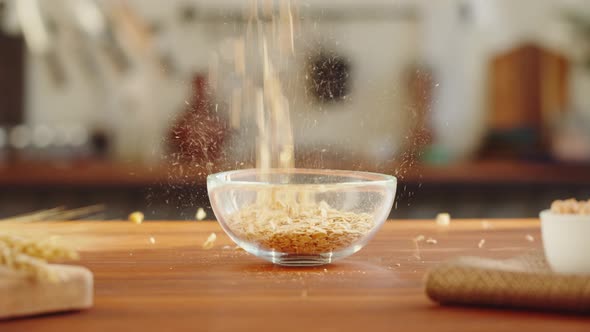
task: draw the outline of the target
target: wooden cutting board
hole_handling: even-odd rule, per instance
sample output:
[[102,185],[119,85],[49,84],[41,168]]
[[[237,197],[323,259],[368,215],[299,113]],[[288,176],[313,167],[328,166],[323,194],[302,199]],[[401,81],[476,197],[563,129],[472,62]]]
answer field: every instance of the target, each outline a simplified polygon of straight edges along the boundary
[[0,267],[0,319],[4,319],[25,316],[90,308],[93,303],[93,274],[88,269],[79,266],[51,264],[59,277],[60,281],[55,282],[32,279],[21,274],[11,271],[4,267]]

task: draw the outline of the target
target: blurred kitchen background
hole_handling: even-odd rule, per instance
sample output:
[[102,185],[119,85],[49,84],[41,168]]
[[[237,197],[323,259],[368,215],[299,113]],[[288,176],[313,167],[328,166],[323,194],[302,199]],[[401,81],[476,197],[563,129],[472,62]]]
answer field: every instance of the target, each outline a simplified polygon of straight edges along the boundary
[[[297,79],[288,88],[296,147],[296,166],[367,170],[395,174],[400,180],[393,218],[431,218],[440,212],[448,212],[455,218],[534,217],[555,198],[590,199],[590,3],[586,0],[368,0],[293,0],[297,29],[297,59],[282,69]],[[209,69],[234,50],[233,38],[244,31],[246,0],[0,0],[0,219],[55,207],[73,209],[100,204],[75,217],[120,219],[139,209],[150,219],[193,219],[200,206],[212,216],[204,186],[207,173],[254,166],[254,132],[231,130],[227,113],[232,92],[217,85],[214,94]]]

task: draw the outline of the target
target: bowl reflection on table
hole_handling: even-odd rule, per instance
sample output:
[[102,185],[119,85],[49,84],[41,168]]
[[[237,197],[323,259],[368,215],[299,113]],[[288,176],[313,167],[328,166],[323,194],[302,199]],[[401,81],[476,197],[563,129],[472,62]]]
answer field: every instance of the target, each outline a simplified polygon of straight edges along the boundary
[[395,177],[382,174],[352,171],[303,169],[247,169],[211,174],[207,180],[208,193],[213,210],[222,227],[232,240],[245,250],[257,256],[277,264],[298,266],[326,264],[355,253],[364,247],[386,220],[392,208],[397,182]]

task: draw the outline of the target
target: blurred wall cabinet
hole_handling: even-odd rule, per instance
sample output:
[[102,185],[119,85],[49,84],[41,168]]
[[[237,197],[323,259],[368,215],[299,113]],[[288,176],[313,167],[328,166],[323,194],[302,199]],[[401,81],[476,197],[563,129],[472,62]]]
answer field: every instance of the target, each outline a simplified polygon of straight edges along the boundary
[[532,44],[518,46],[506,53],[493,56],[489,68],[489,83],[488,87],[489,105],[489,114],[488,123],[489,133],[484,153],[488,155],[514,157],[534,157],[544,154],[547,150],[550,138],[549,125],[555,119],[566,109],[568,100],[568,82],[569,62],[566,57]]
[[24,83],[23,79],[24,69],[23,59],[24,49],[24,43],[22,38],[9,36],[0,32],[0,91],[2,91],[2,96],[0,99],[0,126],[15,125],[23,122],[23,99]]

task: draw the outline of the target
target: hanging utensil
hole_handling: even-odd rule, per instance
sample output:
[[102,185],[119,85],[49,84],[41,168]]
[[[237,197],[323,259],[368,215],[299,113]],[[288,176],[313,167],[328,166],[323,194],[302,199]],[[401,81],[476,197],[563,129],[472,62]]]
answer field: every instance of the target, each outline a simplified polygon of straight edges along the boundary
[[26,43],[30,51],[35,55],[43,57],[45,65],[47,66],[50,76],[55,85],[63,85],[66,79],[65,70],[56,52],[51,46],[51,35],[43,16],[42,10],[40,6],[39,0],[18,0],[15,5],[16,13]]
[[93,0],[77,0],[72,3],[75,18],[79,27],[84,35],[91,40],[99,45],[99,49],[104,53],[116,72],[120,74],[128,70],[130,66],[130,62],[125,53],[114,36],[112,22],[105,14],[102,8]]

